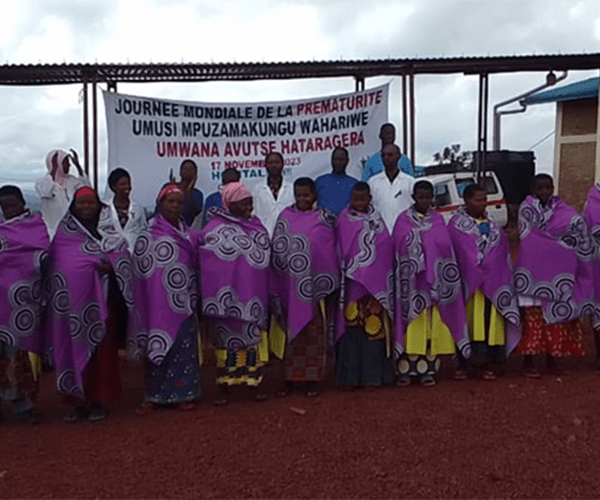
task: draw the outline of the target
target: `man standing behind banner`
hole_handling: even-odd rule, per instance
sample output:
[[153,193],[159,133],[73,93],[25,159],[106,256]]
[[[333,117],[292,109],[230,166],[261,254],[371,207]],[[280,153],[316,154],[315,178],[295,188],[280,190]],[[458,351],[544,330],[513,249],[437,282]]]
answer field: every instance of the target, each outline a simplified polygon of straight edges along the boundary
[[382,153],[385,170],[371,178],[368,183],[371,189],[372,201],[373,205],[380,213],[390,233],[393,231],[394,225],[398,216],[412,205],[412,197],[413,185],[415,181],[413,177],[402,172],[398,167],[398,161],[401,153],[399,147],[394,144],[389,144],[384,147]]
[[282,175],[284,164],[283,156],[278,152],[273,151],[267,154],[265,158],[265,167],[268,173],[266,184],[259,184],[254,187],[252,192],[254,201],[254,213],[261,221],[266,228],[270,237],[272,237],[279,214],[286,208],[295,203],[293,185],[285,180]]
[[[383,160],[383,150],[386,145],[390,145],[395,143],[395,139],[396,131],[394,125],[390,123],[387,123],[381,126],[379,137],[381,140],[381,150],[369,158],[365,163],[361,180],[365,181],[365,182],[375,175],[383,171],[384,167]],[[404,173],[414,177],[414,171],[410,159],[405,155],[400,154],[398,162],[398,168]]]
[[[203,205],[203,193],[194,187],[197,181],[198,173],[198,168],[196,163],[190,159],[184,159],[180,166],[180,182],[176,184],[183,191],[184,195],[183,219],[188,227],[192,226],[197,216],[202,213]],[[170,182],[163,185],[163,187],[176,182],[173,178],[171,169],[171,177]],[[159,206],[157,205],[154,215],[159,214]]]
[[202,228],[208,223],[209,212],[210,209],[222,208],[222,190],[225,185],[232,182],[239,182],[241,177],[239,170],[232,168],[228,168],[223,171],[221,179],[222,179],[222,184],[216,192],[208,196],[205,203],[202,219]]
[[339,146],[333,149],[331,160],[333,172],[321,176],[316,179],[316,186],[319,208],[325,208],[337,216],[349,205],[351,197],[352,189],[357,180],[346,174],[346,168],[349,162],[349,155],[347,149]]

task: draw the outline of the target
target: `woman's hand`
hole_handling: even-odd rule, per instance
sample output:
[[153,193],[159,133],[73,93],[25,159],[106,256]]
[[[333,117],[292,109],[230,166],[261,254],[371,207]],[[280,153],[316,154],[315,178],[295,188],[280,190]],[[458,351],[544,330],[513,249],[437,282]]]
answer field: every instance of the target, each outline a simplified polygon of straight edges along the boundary
[[73,163],[77,170],[80,177],[83,177],[84,175],[82,168],[79,162],[78,154],[77,153],[74,149],[70,149],[70,153],[71,151],[70,157]]
[[55,180],[56,173],[58,168],[58,152],[55,152],[51,159],[52,168],[50,174],[53,180]]
[[98,264],[97,268],[101,275],[109,274],[112,270],[112,266],[111,263],[107,260],[103,260]]

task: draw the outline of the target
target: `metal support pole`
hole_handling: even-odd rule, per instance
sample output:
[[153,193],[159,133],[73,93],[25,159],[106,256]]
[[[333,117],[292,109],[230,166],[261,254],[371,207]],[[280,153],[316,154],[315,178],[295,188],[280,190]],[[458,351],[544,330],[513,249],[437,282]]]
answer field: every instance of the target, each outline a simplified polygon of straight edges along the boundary
[[98,131],[97,108],[97,80],[95,76],[92,83],[92,99],[93,103],[92,116],[92,133],[93,155],[93,171],[94,175],[93,186],[96,191],[98,190]]
[[476,168],[477,182],[481,184],[485,173],[487,147],[487,128],[488,106],[489,89],[488,86],[488,75],[483,73],[479,75],[478,130]]
[[85,172],[89,179],[90,172],[89,174],[89,124],[88,101],[88,84],[87,79],[84,79],[83,86],[83,149],[84,147],[83,157]]
[[407,98],[407,82],[406,73],[402,73],[402,131],[403,139],[402,150],[404,154],[408,154],[408,121]]
[[410,159],[412,164],[415,165],[415,134],[416,136],[415,123],[416,118],[415,116],[416,112],[415,107],[415,97],[414,78],[414,74],[411,72],[409,76],[409,92],[410,114],[410,121],[409,128],[410,134],[409,138],[410,144]]
[[365,88],[365,81],[364,77],[360,76],[355,76],[355,91],[358,92],[363,91]]

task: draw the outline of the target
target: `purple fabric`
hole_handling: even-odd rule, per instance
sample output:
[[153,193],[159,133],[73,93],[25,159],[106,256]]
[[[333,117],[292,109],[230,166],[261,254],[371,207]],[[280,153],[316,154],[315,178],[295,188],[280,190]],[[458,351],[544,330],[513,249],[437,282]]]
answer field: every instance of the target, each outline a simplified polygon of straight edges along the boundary
[[153,220],[148,230],[137,238],[133,255],[135,311],[133,337],[128,340],[129,355],[135,357],[139,349],[146,348],[149,361],[160,366],[179,335],[181,324],[195,313],[199,294],[195,240],[197,234],[191,232],[183,222],[176,228],[159,213]]
[[375,297],[387,311],[393,320],[394,306],[394,277],[392,241],[384,222],[378,211],[370,204],[367,212],[359,212],[350,207],[345,208],[340,215],[336,227],[336,237],[338,257],[340,261],[341,275],[340,299],[336,324],[336,341],[345,333],[344,308],[349,303],[355,301],[369,294]]
[[[260,343],[260,331],[268,327],[268,313],[270,258],[270,243],[268,233],[258,218],[254,217],[247,220],[236,217],[223,209],[212,210],[212,217],[200,233],[198,243],[201,273],[201,290],[203,314],[210,318],[217,319],[222,328],[217,328],[217,340],[223,348],[235,349],[248,347]],[[231,328],[226,327],[229,321],[233,324]]]
[[466,357],[469,353],[469,341],[460,273],[447,227],[441,214],[431,210],[421,219],[413,206],[398,216],[392,235],[394,247],[397,283],[396,322],[396,349],[402,351],[404,347],[404,334],[408,326],[426,308],[438,304],[441,318],[450,331],[458,347]]
[[109,275],[100,275],[97,266],[105,259],[111,263],[120,290],[130,310],[133,304],[131,285],[133,272],[127,248],[127,241],[113,228],[107,228],[101,232],[102,240],[97,240],[72,214],[68,213],[59,225],[51,246],[52,271],[51,275],[48,328],[52,339],[57,379],[57,387],[60,393],[83,398],[84,394],[82,378],[83,371],[96,348],[106,336],[107,303]]
[[289,331],[289,341],[295,338],[313,318],[315,307],[321,299],[325,298],[340,287],[339,266],[336,252],[334,227],[336,219],[334,215],[323,210],[315,210],[302,212],[292,206],[287,208],[280,214],[274,231],[272,249],[272,282],[271,291],[275,298],[275,302],[280,303],[282,311],[280,316],[283,327]]
[[468,214],[463,206],[451,219],[448,227],[462,278],[464,296],[467,301],[474,294],[477,289],[481,290],[507,322],[506,334],[506,343],[509,353],[513,350],[520,340],[520,316],[517,297],[513,284],[513,271],[509,243],[505,231],[485,214],[489,228],[489,234],[482,234],[479,229],[477,220]]
[[593,318],[595,329],[600,329],[600,183],[597,183],[590,191],[583,215],[589,229],[594,249],[592,265],[593,279],[593,290],[594,306],[595,312]]
[[0,224],[0,267],[3,276],[0,282],[0,342],[25,350],[41,353],[44,347],[44,337],[40,327],[40,322],[44,298],[42,279],[42,270],[49,256],[50,243],[46,227],[41,216],[28,212]]
[[551,198],[546,207],[542,206],[540,200],[529,195],[521,205],[519,213],[520,251],[514,277],[515,288],[518,294],[537,299],[541,301],[545,319],[549,324],[564,323],[588,314],[593,314],[593,306],[591,302],[592,284],[592,272],[591,261],[593,253],[593,245],[584,219],[571,207],[567,205],[557,196]]

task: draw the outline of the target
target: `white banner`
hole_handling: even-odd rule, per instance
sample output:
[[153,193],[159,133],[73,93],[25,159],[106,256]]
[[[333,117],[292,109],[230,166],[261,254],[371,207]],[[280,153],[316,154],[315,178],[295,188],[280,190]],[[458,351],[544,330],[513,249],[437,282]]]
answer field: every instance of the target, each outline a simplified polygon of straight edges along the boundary
[[242,173],[242,181],[251,187],[258,182],[265,182],[264,157],[270,151],[281,151],[285,161],[284,176],[291,180],[304,176],[314,178],[331,171],[331,150],[337,146],[347,147],[350,155],[348,174],[360,178],[363,160],[380,150],[379,129],[388,119],[388,100],[389,84],[355,93],[292,101],[253,103],[207,103],[166,100],[104,92],[108,141],[108,172],[119,166],[129,171],[132,177],[133,198],[144,206],[151,207],[160,188],[168,180],[171,168],[178,178],[180,163],[190,157],[198,166],[198,180],[196,186],[206,197],[218,188],[222,171],[229,167],[237,168]]

